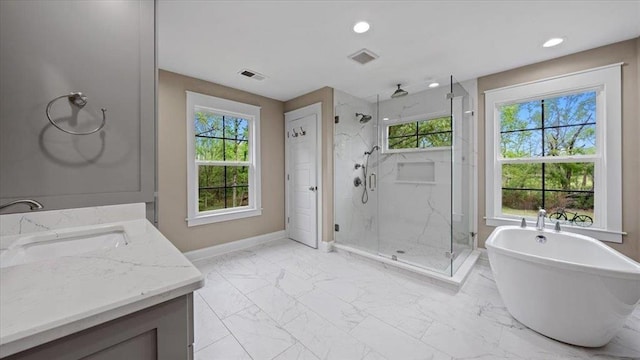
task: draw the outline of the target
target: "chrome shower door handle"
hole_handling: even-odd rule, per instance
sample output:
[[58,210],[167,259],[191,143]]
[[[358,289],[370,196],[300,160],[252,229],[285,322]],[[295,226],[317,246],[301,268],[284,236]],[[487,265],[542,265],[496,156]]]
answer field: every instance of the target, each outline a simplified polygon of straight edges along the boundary
[[369,187],[371,191],[375,191],[375,189],[377,186],[377,177],[375,173],[373,173],[369,175]]

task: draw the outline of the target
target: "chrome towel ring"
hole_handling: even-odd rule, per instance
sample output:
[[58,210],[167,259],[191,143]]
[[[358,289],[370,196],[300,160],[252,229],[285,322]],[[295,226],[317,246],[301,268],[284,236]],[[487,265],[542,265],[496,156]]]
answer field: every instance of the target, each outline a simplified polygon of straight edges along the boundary
[[86,105],[88,101],[88,97],[80,92],[72,92],[68,95],[59,96],[50,101],[47,105],[46,110],[46,115],[50,123],[58,129],[66,133],[74,135],[86,135],[94,133],[100,130],[105,126],[106,120],[106,109],[104,108],[101,109],[102,113],[102,121],[100,125],[96,128],[90,131],[86,132],[78,132],[70,130],[65,129],[60,126],[53,121],[51,117],[50,110],[53,103],[58,100],[66,97],[71,104],[76,106],[81,109]]

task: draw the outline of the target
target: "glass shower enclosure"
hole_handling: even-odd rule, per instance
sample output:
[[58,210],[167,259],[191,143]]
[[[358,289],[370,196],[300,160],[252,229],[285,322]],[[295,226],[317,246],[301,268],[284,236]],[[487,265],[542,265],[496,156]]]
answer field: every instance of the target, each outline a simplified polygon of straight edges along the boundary
[[389,98],[388,94],[359,98],[338,90],[334,90],[334,215],[336,244],[449,276],[453,275],[473,249],[472,223],[474,218],[473,187],[473,134],[471,100],[468,91],[451,77],[450,84],[396,98]]

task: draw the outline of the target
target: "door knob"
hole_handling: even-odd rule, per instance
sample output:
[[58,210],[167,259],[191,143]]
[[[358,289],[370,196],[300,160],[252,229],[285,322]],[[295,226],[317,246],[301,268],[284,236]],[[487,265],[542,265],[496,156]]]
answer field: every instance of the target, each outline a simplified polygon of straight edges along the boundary
[[315,191],[317,190],[317,186],[310,186],[309,189],[311,191]]

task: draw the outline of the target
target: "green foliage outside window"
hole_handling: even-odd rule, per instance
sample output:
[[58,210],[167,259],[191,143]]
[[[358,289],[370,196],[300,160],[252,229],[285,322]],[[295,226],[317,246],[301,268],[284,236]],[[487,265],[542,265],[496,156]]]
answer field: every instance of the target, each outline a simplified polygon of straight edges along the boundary
[[[195,130],[195,155],[197,159],[199,211],[206,211],[245,206],[249,206],[249,166],[245,164],[222,164],[218,162],[249,162],[249,120],[217,114],[204,110],[196,110],[194,122]],[[209,165],[207,161],[214,161],[219,163]]]
[[437,118],[389,126],[388,131],[388,149],[420,149],[438,147],[447,147],[451,146],[452,140],[451,120],[449,116]]
[[592,160],[553,163],[545,162],[541,157],[563,157],[596,154],[596,94],[592,91],[586,92],[520,103],[505,105],[499,109],[501,125],[500,144],[501,154],[504,159],[533,158],[541,158],[539,162],[531,163],[506,163],[502,165],[502,199],[503,213],[517,215],[533,215],[539,207],[544,207],[548,210],[566,209],[593,217],[594,197],[594,164]]

